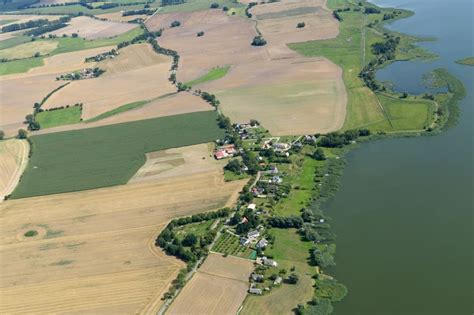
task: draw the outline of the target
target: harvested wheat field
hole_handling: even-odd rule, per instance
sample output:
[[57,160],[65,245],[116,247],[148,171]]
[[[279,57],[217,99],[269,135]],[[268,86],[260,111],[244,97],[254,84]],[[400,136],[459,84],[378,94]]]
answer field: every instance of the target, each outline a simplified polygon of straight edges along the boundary
[[[337,20],[332,16],[332,12],[326,8],[326,0],[290,0],[256,5],[250,11],[258,21],[258,27],[264,37],[267,41],[268,50],[271,58],[282,58],[295,55],[295,53],[286,46],[289,43],[303,42],[311,40],[318,40],[334,38],[338,35],[339,29]],[[303,28],[297,28],[297,24],[304,21],[305,25]]]
[[176,88],[168,79],[171,60],[168,56],[156,54],[148,43],[129,46],[120,50],[120,54],[116,58],[97,63],[98,67],[106,70],[105,74],[97,78],[75,81],[51,96],[42,107],[47,108],[63,106],[78,103],[83,103],[83,110],[82,119],[87,120],[123,105],[138,101],[147,100],[167,94],[176,92]]
[[[180,65],[177,74],[178,81],[187,82],[195,79],[207,73],[210,69],[220,66],[241,64],[254,61],[258,62],[268,59],[266,47],[256,47],[249,45],[256,34],[254,22],[237,16],[228,16],[220,10],[206,10],[190,13],[156,14],[145,23],[152,31],[168,27],[172,21],[177,20],[181,21],[181,27],[167,29],[157,41],[161,46],[175,50],[180,54]],[[196,34],[201,31],[205,32],[204,36],[198,38]]]
[[176,177],[185,176],[188,174],[195,174],[213,171],[217,172],[221,171],[227,162],[214,160],[212,152],[214,147],[212,143],[207,144],[201,144],[153,152],[146,154],[146,162],[129,181],[130,183]]
[[239,308],[246,296],[248,288],[248,279],[253,269],[253,261],[231,256],[224,257],[220,254],[210,253],[203,264],[174,301],[167,312],[167,314],[236,314]]
[[5,196],[9,195],[14,189],[18,183],[23,172],[27,164],[28,160],[29,146],[26,140],[11,139],[9,140],[0,141],[0,202],[2,202]]
[[67,27],[56,30],[47,34],[48,35],[50,34],[60,36],[64,34],[70,36],[74,33],[78,34],[78,36],[87,39],[109,38],[110,37],[116,36],[131,30],[132,29],[138,27],[137,24],[124,23],[120,23],[108,21],[103,21],[83,16],[72,18]]
[[[293,58],[267,61],[256,64],[243,64],[233,67],[224,78],[198,86],[204,90],[214,92],[221,102],[222,109],[232,121],[241,122],[257,119],[274,135],[297,135],[311,133],[328,132],[340,129],[344,123],[347,98],[345,89],[342,79],[342,71],[334,64],[324,59],[312,58]],[[250,79],[248,73],[252,73]]]
[[58,20],[58,19],[63,16],[59,15],[20,15],[10,14],[4,15],[0,14],[0,20],[15,20],[11,22],[3,25],[1,27],[6,26],[12,24],[21,23],[25,23],[29,21],[42,19],[46,19],[50,21]]
[[96,15],[96,17],[103,19],[106,19],[110,21],[119,22],[126,22],[140,18],[145,19],[149,17],[148,15],[136,15],[122,16],[122,12],[110,12],[112,13],[108,13]]
[[[347,97],[340,68],[324,58],[306,58],[289,49],[286,44],[298,40],[320,39],[334,37],[338,35],[338,23],[334,19],[322,0],[306,0],[300,3],[293,1],[270,3],[255,6],[259,29],[265,38],[270,38],[269,43],[261,48],[249,45],[256,34],[255,21],[237,16],[228,16],[219,10],[208,10],[190,13],[158,14],[147,21],[147,25],[153,29],[167,27],[172,21],[179,20],[182,26],[166,30],[158,40],[161,46],[177,50],[181,57],[177,79],[186,82],[204,75],[213,67],[229,65],[231,69],[223,78],[197,85],[197,88],[216,94],[221,102],[222,111],[232,120],[242,122],[257,118],[273,135],[293,135],[334,131],[341,128],[345,119]],[[296,23],[290,27],[288,20],[301,18],[301,14],[311,20],[307,29],[296,29]],[[204,37],[196,37],[197,31],[205,31]]]
[[0,76],[0,129],[5,131],[7,136],[12,136],[16,134],[18,129],[26,127],[22,124],[26,115],[32,113],[34,102],[40,102],[49,92],[68,82],[65,81],[56,81],[57,76],[68,71],[72,71],[87,67],[83,60],[89,56],[93,56],[109,50],[114,47],[110,46],[106,47],[61,54],[50,57],[44,59],[44,65],[33,69],[26,73],[8,75]]
[[195,175],[157,181],[138,183],[109,188],[7,201],[0,206],[0,249],[2,273],[0,277],[1,314],[18,314],[22,313],[41,314],[51,313],[116,314],[155,313],[161,304],[161,296],[184,263],[165,255],[154,246],[154,238],[171,218],[210,210],[233,204],[246,181],[224,183],[221,173],[209,172]]

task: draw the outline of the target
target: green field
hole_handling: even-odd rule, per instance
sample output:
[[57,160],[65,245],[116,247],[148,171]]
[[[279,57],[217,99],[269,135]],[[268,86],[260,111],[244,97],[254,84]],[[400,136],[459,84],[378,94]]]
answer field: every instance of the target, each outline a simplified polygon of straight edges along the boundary
[[[381,14],[370,14],[368,17],[361,12],[351,11],[338,13],[344,18],[340,25],[340,34],[334,39],[293,44],[288,45],[293,49],[306,56],[324,56],[343,68],[343,77],[348,95],[347,114],[344,129],[367,128],[374,130],[395,131],[387,116],[373,91],[366,87],[358,75],[362,69],[374,56],[371,51],[370,45],[384,40],[381,26],[372,29],[365,26],[370,22],[382,19],[384,13],[393,11],[391,9],[381,9]],[[434,56],[414,44],[419,40],[409,36],[401,35],[401,42],[397,49],[396,59],[430,58]],[[330,0],[327,5],[332,9],[348,7],[352,8],[357,7],[347,0]],[[398,10],[404,12],[398,18],[408,17],[412,14],[410,11]],[[408,129],[415,129],[418,125],[413,125]],[[410,116],[411,112],[406,114]]]
[[136,102],[135,102],[123,105],[114,109],[101,114],[85,121],[86,123],[98,121],[112,116],[123,112],[141,107],[149,102],[150,101],[138,101]]
[[204,10],[209,9],[212,3],[219,3],[219,8],[215,10],[221,10],[226,5],[229,9],[234,8],[238,9],[246,6],[233,0],[187,0],[185,3],[176,5],[168,5],[161,8],[160,13],[190,12]]
[[383,105],[390,123],[394,131],[400,131],[421,130],[429,127],[433,119],[433,115],[435,108],[434,102],[420,99],[402,99],[388,95],[380,94],[378,96],[380,101]]
[[225,76],[230,68],[230,66],[227,66],[223,67],[217,67],[212,69],[206,74],[194,80],[185,83],[185,85],[189,86],[193,86],[206,82],[216,80]]
[[82,110],[80,106],[72,106],[67,108],[56,110],[39,112],[36,116],[36,121],[40,122],[41,129],[43,129],[65,125],[77,123],[81,122],[81,116]]
[[[123,3],[125,4],[130,3],[143,2],[143,4],[139,4],[120,6],[115,7],[107,9],[103,9],[97,8],[93,9],[89,9],[85,7],[78,4],[77,5],[59,6],[50,7],[32,8],[21,10],[23,14],[62,14],[74,14],[81,13],[91,15],[96,15],[109,13],[123,11],[143,9],[146,1],[134,1],[124,0],[122,1],[106,1],[109,2]],[[161,1],[156,1],[150,4],[152,8],[160,6]]]
[[0,59],[6,58],[10,60],[15,59],[32,58],[36,54],[42,55],[46,55],[50,53],[56,49],[58,45],[58,43],[51,41],[31,41],[22,44],[1,50],[0,51]]
[[223,136],[223,130],[217,127],[217,114],[213,111],[207,111],[145,120],[100,127],[35,136],[31,137],[33,155],[29,161],[27,168],[19,185],[13,193],[11,198],[17,198],[74,191],[125,184],[145,162],[145,153],[155,151],[213,141]]
[[470,57],[462,59],[456,61],[456,63],[464,65],[473,66],[474,66],[474,57]]
[[[74,38],[70,37],[66,38],[42,39],[35,40],[39,43],[43,43],[58,42],[57,47],[46,56],[52,56],[58,54],[82,50],[107,46],[114,45],[125,41],[129,41],[143,32],[142,28],[136,28],[134,29],[114,37],[103,39],[91,40],[87,40],[80,38]],[[0,63],[0,75],[2,75],[27,72],[29,69],[43,65],[43,60],[44,56],[40,57],[34,58],[29,58],[7,62]],[[8,49],[15,49],[15,45],[8,47]],[[19,40],[18,45],[23,44]]]
[[19,35],[18,35],[5,40],[0,41],[0,50],[6,49],[12,47],[31,41],[31,38],[27,36]]
[[247,247],[240,244],[239,237],[226,232],[223,232],[216,242],[212,248],[212,251],[218,252],[224,254],[245,258],[249,258],[253,251],[253,250]]

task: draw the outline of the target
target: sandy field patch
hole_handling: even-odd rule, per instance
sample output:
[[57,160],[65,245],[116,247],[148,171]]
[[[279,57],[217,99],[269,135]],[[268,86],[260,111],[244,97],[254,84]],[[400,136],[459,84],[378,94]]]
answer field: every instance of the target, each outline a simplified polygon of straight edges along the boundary
[[188,146],[180,148],[176,148],[148,153],[146,155],[147,161],[130,180],[129,183],[183,176],[187,174],[194,174],[212,171],[221,172],[227,161],[217,161],[212,157],[213,144],[197,144],[199,145]]
[[26,140],[11,139],[0,141],[0,203],[3,201],[4,197],[10,194],[14,189],[18,183],[21,176],[27,164],[28,160],[29,146]]
[[168,81],[171,58],[156,54],[148,44],[138,44],[121,49],[118,57],[97,64],[98,67],[106,69],[106,73],[97,78],[77,81],[73,82],[50,97],[42,107],[47,108],[63,106],[78,103],[83,103],[83,112],[82,117],[84,121],[123,105],[138,101],[152,99],[167,94],[175,92],[177,88]]
[[104,18],[110,21],[119,22],[126,22],[140,18],[145,19],[149,17],[148,15],[138,15],[122,16],[122,12],[113,12],[109,13],[97,15],[95,16],[102,19],[103,18]]
[[[188,82],[205,74],[214,67],[239,64],[245,62],[268,60],[266,47],[256,47],[249,45],[256,34],[254,22],[237,16],[228,16],[220,10],[206,10],[191,13],[156,14],[145,23],[153,30],[157,30],[161,28],[167,28],[172,21],[177,20],[181,22],[181,27],[167,29],[158,40],[159,45],[179,51],[180,57],[180,64],[177,77],[180,82]],[[195,36],[200,31],[205,31],[204,36],[200,37]]]
[[[34,103],[39,102],[50,92],[56,88],[66,83],[65,81],[56,81],[57,76],[66,72],[80,69],[86,67],[84,60],[87,57],[96,55],[109,50],[114,46],[105,47],[87,50],[56,55],[44,59],[44,65],[33,69],[26,73],[14,74],[10,75],[0,76],[0,129],[4,130],[7,136],[12,136],[16,134],[18,129],[25,127],[23,123],[26,115],[32,113]],[[91,67],[94,63],[86,65]]]
[[22,44],[6,49],[0,50],[0,58],[13,59],[20,59],[32,57],[37,53],[41,55],[45,55],[57,48],[59,42],[53,41],[33,41],[35,42],[30,42]]
[[[224,183],[222,175],[214,172],[200,174],[158,181],[138,183],[109,188],[7,201],[0,205],[0,266],[2,270],[0,277],[0,295],[2,299],[0,313],[27,313],[134,314],[146,312],[155,313],[161,304],[161,296],[184,263],[165,255],[154,246],[154,238],[171,218],[215,209],[234,202],[238,192],[246,182]],[[40,236],[24,237],[25,231],[36,230]]]
[[224,258],[221,254],[210,253],[204,263],[184,288],[170,307],[166,314],[235,314],[244,300],[246,296],[248,288],[248,279],[253,269],[253,261],[230,256]]
[[76,32],[80,37],[87,39],[109,38],[129,31],[134,28],[138,27],[138,24],[120,23],[108,21],[103,21],[84,16],[80,16],[72,19],[67,27],[56,30],[45,35],[53,34],[54,35],[61,36],[64,34],[71,35]]

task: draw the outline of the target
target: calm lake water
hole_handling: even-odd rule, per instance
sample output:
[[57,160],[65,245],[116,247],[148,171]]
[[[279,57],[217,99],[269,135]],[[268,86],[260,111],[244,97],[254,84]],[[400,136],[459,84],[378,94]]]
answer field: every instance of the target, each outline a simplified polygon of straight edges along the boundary
[[377,5],[405,8],[415,11],[415,16],[390,24],[391,29],[415,35],[436,37],[437,41],[420,44],[441,56],[432,63],[414,62],[398,62],[378,72],[378,79],[393,81],[396,90],[417,93],[424,92],[424,87],[420,83],[423,73],[439,67],[447,68],[450,72],[463,81],[468,94],[461,104],[461,115],[459,124],[438,136],[384,140],[365,144],[347,155],[348,164],[341,179],[341,187],[335,198],[326,205],[327,212],[333,219],[333,227],[337,236],[337,266],[330,272],[349,288],[349,294],[342,302],[335,304],[335,315],[407,314],[474,315],[473,266],[473,172],[473,120],[474,68],[455,64],[455,60],[474,55],[473,40],[473,20],[474,2],[470,0],[374,0]]

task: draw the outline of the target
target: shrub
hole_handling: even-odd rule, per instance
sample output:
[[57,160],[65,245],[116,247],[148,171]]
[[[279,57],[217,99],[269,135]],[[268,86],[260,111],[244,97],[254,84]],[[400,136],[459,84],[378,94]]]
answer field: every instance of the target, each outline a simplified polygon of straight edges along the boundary
[[266,40],[261,36],[255,36],[251,44],[251,45],[256,46],[263,46],[267,44]]
[[204,35],[204,33],[205,32],[201,31],[197,33],[197,37],[200,37]]
[[27,131],[23,129],[19,129],[18,132],[18,138],[21,139],[25,139],[29,136],[28,135]]
[[219,8],[219,4],[217,3],[212,3],[210,7],[211,9],[215,9]]
[[300,22],[297,24],[297,28],[304,28],[305,26],[305,22]]
[[171,23],[171,27],[179,27],[181,25],[180,21],[174,20],[176,21],[174,21]]
[[23,235],[26,237],[33,237],[39,234],[38,233],[36,230],[30,230]]

